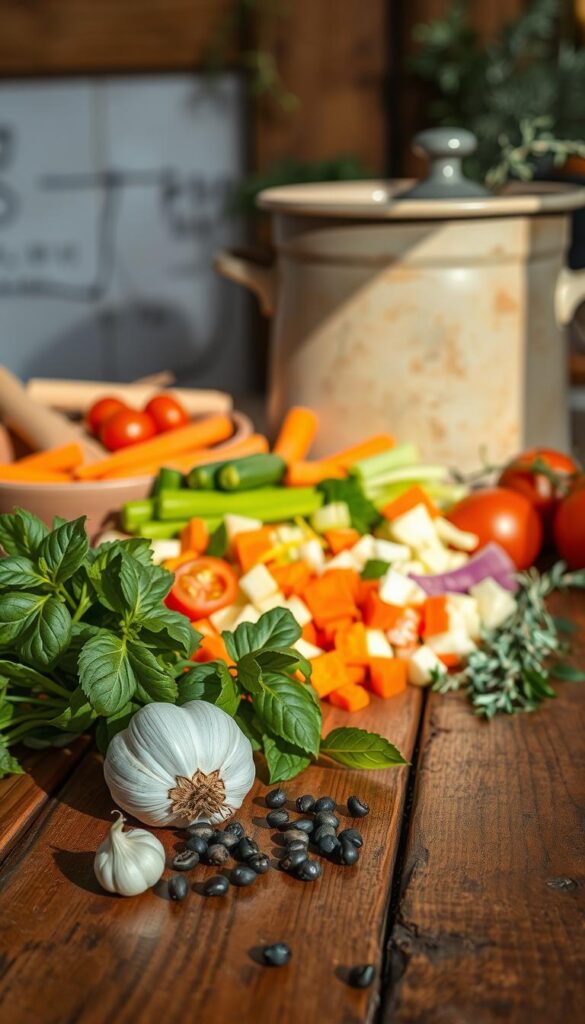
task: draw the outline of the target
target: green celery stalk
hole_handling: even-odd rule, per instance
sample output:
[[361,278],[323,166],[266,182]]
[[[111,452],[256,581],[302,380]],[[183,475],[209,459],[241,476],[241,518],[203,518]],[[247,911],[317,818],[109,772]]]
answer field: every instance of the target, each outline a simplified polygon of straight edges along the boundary
[[168,539],[173,538],[179,535],[181,531],[188,522],[188,520],[168,520],[163,522],[154,520],[150,520],[140,524],[137,530],[138,536],[150,539]]
[[172,520],[189,519],[195,516],[209,517],[236,514],[253,517],[265,522],[271,522],[292,519],[296,516],[310,516],[323,502],[323,496],[314,488],[272,488],[268,487],[236,493],[227,493],[211,491],[171,490],[162,492],[155,501],[157,515],[160,520]]
[[145,499],[126,502],[122,509],[121,519],[123,529],[129,533],[135,533],[141,524],[153,519],[154,515],[154,503],[152,499]]
[[362,486],[365,494],[372,500],[382,492],[386,492],[391,485],[404,485],[403,490],[416,484],[425,487],[432,481],[447,482],[449,475],[449,469],[443,466],[425,465],[417,465],[398,468],[387,472],[384,476],[363,481]]
[[384,477],[387,473],[400,467],[416,465],[420,457],[419,451],[416,445],[409,443],[405,443],[355,463],[350,470],[350,475],[357,476],[363,483],[373,478]]

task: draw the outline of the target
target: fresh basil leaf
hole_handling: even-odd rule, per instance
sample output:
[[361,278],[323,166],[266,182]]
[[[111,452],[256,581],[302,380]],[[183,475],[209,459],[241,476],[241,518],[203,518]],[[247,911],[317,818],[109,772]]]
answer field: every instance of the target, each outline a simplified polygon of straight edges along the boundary
[[311,760],[302,752],[279,737],[265,734],[262,741],[263,749],[269,772],[269,780],[271,784],[291,779],[307,768]]
[[317,485],[317,490],[324,495],[324,503],[345,502],[349,508],[351,525],[361,533],[368,533],[374,525],[378,523],[382,517],[371,501],[365,497],[359,481],[352,477],[345,479],[328,479]]
[[0,702],[0,730],[5,729],[12,719],[14,712],[14,705],[5,700]]
[[13,513],[0,515],[0,546],[10,555],[22,555],[34,558],[41,543],[49,533],[48,526],[31,513],[22,509],[16,509]]
[[54,515],[52,523],[52,529],[54,530],[61,526],[65,525],[68,521],[67,519],[58,515]]
[[136,682],[136,696],[145,703],[156,701],[173,702],[177,696],[177,685],[173,677],[162,667],[153,653],[142,643],[135,641],[128,641],[127,646],[128,657]]
[[14,556],[0,559],[0,587],[31,589],[47,587],[49,580],[38,571],[32,560],[23,556]]
[[101,715],[110,716],[117,712],[129,702],[136,690],[136,680],[128,657],[127,640],[111,632],[103,630],[85,643],[79,655],[78,666],[80,685],[93,708]]
[[0,778],[10,775],[17,774],[24,774],[24,770],[21,766],[16,758],[12,755],[7,747],[3,745],[0,738]]
[[[140,635],[141,639],[145,639],[145,631],[153,637],[155,643],[160,644],[162,640],[169,649],[180,651],[187,658],[193,654],[199,645],[201,634],[194,629],[189,619],[181,613],[170,610],[161,604],[157,609],[142,616],[140,622],[141,630]],[[147,639],[151,639],[150,635]]]
[[38,691],[44,692],[48,683],[50,686],[50,680],[33,668],[23,664],[5,659],[0,659],[0,677],[4,677],[18,685],[31,687]]
[[302,631],[289,609],[275,608],[263,614],[256,623],[241,623],[233,633],[227,631],[222,634],[230,655],[236,662],[248,654],[256,652],[268,647],[273,648],[289,647],[299,639]]
[[28,629],[19,636],[15,642],[17,652],[25,660],[43,668],[51,667],[67,648],[71,637],[71,616],[65,605],[56,596],[46,596],[36,612],[29,619]]
[[130,702],[116,713],[106,718],[99,718],[96,729],[96,740],[100,753],[105,754],[108,746],[114,736],[125,729],[133,716],[139,708],[138,704]]
[[96,718],[96,713],[89,703],[81,688],[77,687],[72,693],[69,703],[60,714],[49,720],[47,724],[58,728],[65,729],[70,732],[82,733],[88,729]]
[[364,580],[377,580],[384,576],[390,566],[390,563],[382,559],[369,559],[366,563],[361,573],[361,578]]
[[315,756],[318,756],[322,723],[321,712],[303,686],[285,676],[271,673],[262,675],[260,692],[253,694],[253,708],[266,729],[304,751]]
[[78,658],[81,650],[87,641],[101,632],[100,627],[86,622],[79,621],[77,622],[72,622],[70,642],[67,648],[61,655],[59,662],[59,670],[68,675],[76,676],[78,668]]
[[556,663],[550,667],[551,674],[554,678],[566,681],[577,682],[585,682],[585,672],[572,665],[563,663]]
[[300,654],[291,649],[271,649],[259,652],[255,655],[255,659],[260,666],[262,670],[277,672],[286,672],[294,670],[300,661],[305,661]]
[[74,520],[68,521],[59,526],[46,536],[38,548],[38,555],[39,565],[46,569],[52,581],[57,584],[65,581],[70,578],[83,563],[89,547],[89,543],[85,528],[86,517],[82,516]]
[[252,694],[259,693],[261,689],[262,671],[253,654],[247,654],[238,663],[237,668],[238,680],[241,685],[247,692]]
[[263,735],[261,725],[258,720],[251,703],[246,701],[241,701],[239,705],[235,720],[240,729],[249,740],[254,751],[259,751],[262,747],[262,743]]
[[408,764],[396,747],[383,737],[375,733],[352,727],[342,727],[332,731],[321,741],[321,754],[325,754],[334,760],[351,768],[366,769],[379,769]]
[[227,551],[228,543],[227,531],[223,520],[211,535],[206,551],[206,555],[216,557],[223,558]]
[[0,648],[11,649],[19,637],[26,634],[30,626],[48,599],[48,595],[15,591],[10,591],[0,595]]
[[62,748],[68,746],[78,738],[79,733],[60,730],[54,727],[48,725],[35,727],[34,732],[23,737],[22,742],[26,747],[36,750],[42,750],[50,748]]
[[214,704],[233,717],[237,712],[241,698],[235,681],[224,662],[220,661],[214,661],[197,665],[178,679],[178,703],[182,705],[188,701],[200,699]]

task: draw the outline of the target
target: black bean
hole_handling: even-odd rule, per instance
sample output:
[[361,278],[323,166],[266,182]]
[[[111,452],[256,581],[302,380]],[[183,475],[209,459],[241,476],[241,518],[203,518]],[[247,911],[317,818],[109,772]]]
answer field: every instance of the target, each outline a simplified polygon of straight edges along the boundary
[[300,813],[305,814],[310,812],[314,809],[315,799],[310,793],[299,797],[296,801],[296,808]]
[[225,831],[214,833],[209,842],[209,845],[218,844],[223,845],[226,849],[231,850],[237,846],[240,840],[240,837],[233,833],[229,833]]
[[219,843],[216,843],[209,846],[206,855],[206,862],[216,866],[222,866],[229,860],[229,852],[225,846]]
[[327,811],[322,811],[315,815],[315,826],[323,825],[327,825],[337,829],[340,823],[339,819],[334,813]]
[[322,811],[334,811],[336,807],[336,804],[332,797],[327,796],[323,796],[316,800],[313,810],[316,814]]
[[320,845],[322,839],[327,835],[335,837],[335,829],[330,826],[326,825],[319,825],[311,836],[311,840],[315,845]]
[[302,863],[308,859],[308,853],[307,849],[299,849],[291,850],[289,849],[287,856],[280,861],[280,866],[283,870],[288,872],[296,870]]
[[353,987],[362,989],[367,988],[371,985],[375,977],[376,971],[374,964],[357,965],[351,968],[348,975],[348,982]]
[[266,823],[272,828],[280,828],[288,822],[289,818],[288,812],[284,809],[273,809],[266,816]]
[[339,833],[339,840],[347,840],[360,849],[363,845],[363,838],[361,834],[357,829],[352,828],[348,828]]
[[200,857],[203,857],[206,853],[208,846],[208,842],[199,835],[192,835],[187,840],[185,845],[188,850],[197,852]]
[[283,841],[288,846],[295,842],[302,842],[308,845],[309,839],[308,834],[304,831],[291,827],[286,830],[283,835]]
[[232,884],[239,887],[243,887],[251,885],[257,879],[257,873],[250,867],[246,864],[240,864],[233,868],[230,875],[230,880]]
[[313,881],[318,879],[322,873],[322,865],[316,860],[307,859],[300,864],[296,870],[296,877],[304,881]]
[[172,866],[175,870],[188,871],[195,867],[199,862],[199,854],[197,851],[189,849],[184,849],[177,853],[172,860]]
[[350,866],[356,863],[359,858],[359,850],[353,843],[346,839],[347,840],[341,840],[339,848],[337,852],[337,858],[340,864]]
[[281,856],[287,856],[294,851],[301,850],[307,855],[309,846],[306,835],[304,840],[294,840],[286,845],[282,852]]
[[186,877],[183,875],[175,875],[170,878],[168,882],[168,894],[171,900],[176,901],[183,901],[189,892],[189,884]]
[[319,852],[324,855],[329,856],[335,853],[340,845],[339,840],[335,834],[325,834],[320,840],[318,846]]
[[197,836],[207,842],[214,832],[214,828],[209,823],[203,822],[198,822],[188,827],[187,832],[192,836]]
[[252,868],[257,874],[265,874],[270,868],[270,859],[266,853],[256,853],[246,861],[246,864]]
[[368,805],[358,797],[352,794],[347,801],[347,808],[352,817],[364,817],[368,814],[370,809]]
[[224,832],[236,835],[238,838],[242,838],[245,834],[245,830],[242,824],[237,820],[233,820],[225,827]]
[[204,884],[203,891],[206,896],[218,896],[223,895],[229,890],[229,880],[225,876],[219,875],[210,877]]
[[250,857],[259,852],[258,844],[253,840],[246,836],[244,836],[239,841],[235,849],[235,852],[238,858],[245,861]]
[[287,830],[301,831],[308,834],[312,832],[314,828],[314,823],[312,819],[304,818],[300,818],[289,822],[287,825]]
[[282,966],[290,961],[292,953],[290,948],[287,943],[282,942],[278,942],[271,945],[266,946],[262,948],[261,953],[264,963],[269,966]]
[[280,788],[271,791],[266,795],[265,800],[266,805],[271,808],[280,808],[286,803],[287,797],[285,791]]

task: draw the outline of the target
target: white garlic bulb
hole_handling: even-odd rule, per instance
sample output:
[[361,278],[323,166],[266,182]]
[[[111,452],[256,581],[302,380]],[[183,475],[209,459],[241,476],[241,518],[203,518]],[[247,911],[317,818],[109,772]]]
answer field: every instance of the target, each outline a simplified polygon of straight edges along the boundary
[[114,736],[108,748],[104,766],[105,779],[114,800],[129,813],[147,824],[184,827],[201,819],[215,824],[230,817],[240,805],[253,784],[255,771],[251,744],[232,717],[214,705],[197,699],[180,707],[169,703],[153,703],[141,708],[132,718],[127,728]]
[[138,895],[157,883],[162,876],[165,866],[165,851],[159,840],[144,829],[134,829],[124,833],[123,828],[125,820],[121,813],[116,811],[119,816],[112,826],[107,837],[97,850],[94,861],[94,870],[97,880],[105,890],[127,896]]

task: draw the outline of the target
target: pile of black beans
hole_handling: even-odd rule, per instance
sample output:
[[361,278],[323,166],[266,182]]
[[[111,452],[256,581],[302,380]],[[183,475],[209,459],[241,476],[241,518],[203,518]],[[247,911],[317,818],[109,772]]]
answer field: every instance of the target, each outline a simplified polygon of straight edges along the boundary
[[[242,887],[250,886],[259,875],[267,872],[270,867],[270,858],[259,849],[258,843],[245,833],[243,825],[234,819],[222,831],[205,822],[195,824],[187,829],[187,836],[184,848],[177,852],[172,861],[172,868],[182,872],[190,871],[200,863],[224,869],[233,858],[238,862],[226,873],[218,874],[208,878],[203,885],[204,894],[211,897],[225,895],[231,886]],[[190,890],[185,875],[175,875],[168,881],[168,894],[172,900],[183,900]]]
[[[306,794],[296,798],[295,807],[300,816],[292,819],[285,807],[288,799],[285,790],[278,788],[269,792],[265,799],[269,810],[265,819],[269,826],[281,831],[284,847],[280,863],[280,868],[303,881],[316,881],[322,874],[322,863],[310,855],[316,853],[343,866],[351,866],[357,863],[363,843],[362,834],[355,828],[345,828],[339,831],[340,820],[336,813],[337,807],[335,800],[327,795],[316,797]],[[352,817],[363,817],[369,813],[369,807],[358,796],[350,796],[347,802],[347,810]]]

